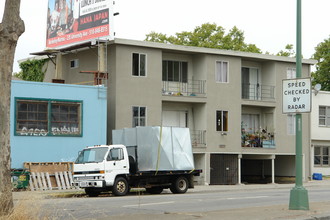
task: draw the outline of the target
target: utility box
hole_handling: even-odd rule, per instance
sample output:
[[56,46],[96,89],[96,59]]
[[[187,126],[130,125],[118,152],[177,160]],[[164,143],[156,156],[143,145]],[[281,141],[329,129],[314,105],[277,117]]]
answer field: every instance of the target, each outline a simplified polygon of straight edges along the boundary
[[29,184],[30,176],[30,172],[27,171],[23,169],[18,169],[20,170],[12,170],[11,172],[11,176],[12,184],[14,189],[24,189],[28,188]]

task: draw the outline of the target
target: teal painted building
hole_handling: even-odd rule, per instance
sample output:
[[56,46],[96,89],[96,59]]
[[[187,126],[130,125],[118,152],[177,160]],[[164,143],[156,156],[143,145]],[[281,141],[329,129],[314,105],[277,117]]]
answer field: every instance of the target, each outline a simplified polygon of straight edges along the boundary
[[79,151],[83,149],[85,146],[106,144],[107,106],[106,88],[102,86],[91,86],[33,82],[21,81],[12,81],[11,100],[11,114],[10,118],[11,122],[10,132],[11,138],[11,148],[12,168],[22,168],[24,162],[63,162],[74,161]]

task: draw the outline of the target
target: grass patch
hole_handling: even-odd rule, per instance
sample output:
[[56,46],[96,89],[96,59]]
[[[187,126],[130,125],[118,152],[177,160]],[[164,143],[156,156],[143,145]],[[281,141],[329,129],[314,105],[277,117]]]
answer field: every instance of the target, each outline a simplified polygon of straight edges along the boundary
[[[31,193],[27,193],[26,195],[19,200],[14,201],[14,207],[9,214],[5,215],[4,214],[0,215],[0,220],[42,220],[51,219],[47,217],[42,218],[40,215],[41,206],[40,199],[39,200],[37,196],[35,196]],[[5,203],[5,201],[0,201],[0,205],[6,204]]]

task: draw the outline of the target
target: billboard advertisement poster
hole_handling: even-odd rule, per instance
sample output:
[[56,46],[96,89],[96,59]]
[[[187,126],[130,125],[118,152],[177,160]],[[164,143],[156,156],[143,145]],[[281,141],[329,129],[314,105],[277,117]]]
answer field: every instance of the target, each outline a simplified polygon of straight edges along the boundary
[[113,14],[112,9],[112,1],[108,0],[48,0],[47,26],[46,47],[49,48],[59,48],[68,45],[77,44],[81,42],[97,38],[110,38],[113,32],[111,23],[112,23]]

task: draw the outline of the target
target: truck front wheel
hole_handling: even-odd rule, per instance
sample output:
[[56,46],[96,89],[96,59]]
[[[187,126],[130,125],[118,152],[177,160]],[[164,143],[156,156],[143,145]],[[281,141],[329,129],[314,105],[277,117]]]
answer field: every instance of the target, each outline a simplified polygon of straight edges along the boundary
[[189,185],[187,184],[189,184],[187,178],[186,178],[182,176],[181,176],[177,178],[173,181],[171,186],[170,189],[171,192],[176,194],[185,193],[188,189]]
[[127,194],[129,190],[129,188],[128,183],[126,179],[122,177],[117,177],[115,181],[112,189],[113,194],[117,196],[123,196]]

